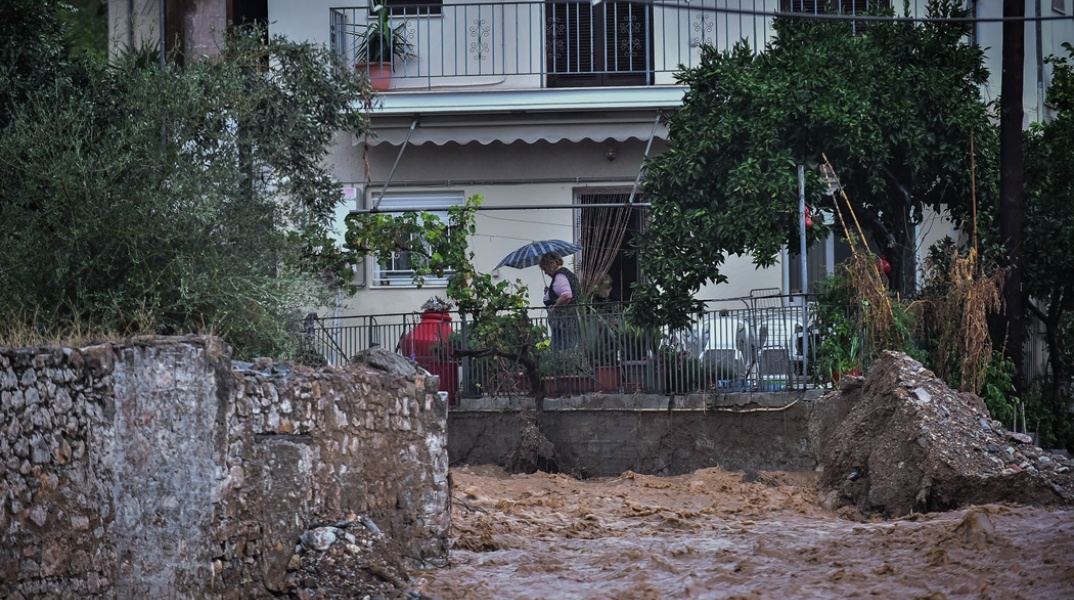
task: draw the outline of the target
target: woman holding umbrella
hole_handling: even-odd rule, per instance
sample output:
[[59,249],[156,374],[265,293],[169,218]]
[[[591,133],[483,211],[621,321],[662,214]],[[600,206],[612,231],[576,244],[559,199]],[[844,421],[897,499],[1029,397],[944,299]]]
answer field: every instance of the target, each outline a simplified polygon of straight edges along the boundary
[[548,253],[541,256],[539,264],[542,271],[551,278],[551,284],[545,288],[544,303],[548,309],[552,349],[557,351],[577,347],[579,337],[578,325],[574,309],[571,305],[576,304],[580,291],[580,284],[575,274],[564,266],[562,258],[554,253]]

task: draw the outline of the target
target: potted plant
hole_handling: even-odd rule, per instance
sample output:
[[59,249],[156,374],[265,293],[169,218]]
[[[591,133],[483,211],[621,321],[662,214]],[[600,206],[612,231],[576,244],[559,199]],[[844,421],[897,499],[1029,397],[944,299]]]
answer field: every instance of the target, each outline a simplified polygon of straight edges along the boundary
[[538,357],[542,378],[545,393],[553,396],[583,394],[595,391],[595,381],[590,373],[591,369],[581,349],[568,349],[554,352],[549,348],[544,348],[539,351]]
[[621,325],[618,332],[620,346],[622,371],[622,387],[626,393],[651,392],[658,391],[661,381],[657,374],[657,359],[659,352],[659,336],[656,331],[627,322]]
[[366,24],[363,30],[358,33],[360,41],[356,50],[357,67],[367,69],[374,90],[384,91],[389,89],[394,59],[408,60],[414,57],[413,46],[407,36],[405,19],[393,27],[390,21],[389,8],[379,3],[372,8],[375,19]]
[[594,376],[598,384],[598,391],[611,392],[618,392],[621,387],[621,383],[618,346],[614,323],[616,323],[615,315],[594,311],[588,311],[580,317],[582,347],[589,362],[592,366]]

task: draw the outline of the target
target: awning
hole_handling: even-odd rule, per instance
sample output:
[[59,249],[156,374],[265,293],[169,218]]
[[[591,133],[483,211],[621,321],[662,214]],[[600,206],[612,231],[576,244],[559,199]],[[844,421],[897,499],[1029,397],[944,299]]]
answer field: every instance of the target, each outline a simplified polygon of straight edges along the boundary
[[[485,145],[495,142],[507,143],[522,142],[529,144],[539,141],[556,142],[564,140],[574,142],[589,140],[599,141],[614,140],[622,142],[630,139],[647,140],[653,132],[654,112],[637,118],[621,118],[602,121],[584,120],[544,119],[517,120],[510,122],[483,119],[479,122],[455,120],[447,121],[433,117],[418,117],[419,122],[408,142],[413,145],[427,144],[442,145],[450,143],[466,144],[476,142]],[[406,138],[411,122],[377,122],[374,127],[376,134],[368,139],[371,145],[386,144],[400,146]],[[655,137],[665,140],[667,133],[666,128],[662,124],[657,126]],[[353,143],[359,144],[365,141],[356,135]]]
[[[403,144],[415,118],[418,124],[408,140],[411,145],[456,143],[463,144],[476,142],[485,145],[492,143],[582,141],[607,141],[648,140],[653,134],[653,123],[657,114],[680,106],[684,87],[666,86],[641,88],[595,88],[523,90],[496,92],[468,92],[448,93],[438,92],[385,94],[372,115],[375,134],[368,139],[371,145],[386,144],[396,146]],[[666,128],[661,124],[656,127],[655,138],[666,139]],[[366,139],[354,136],[354,145],[363,144]]]

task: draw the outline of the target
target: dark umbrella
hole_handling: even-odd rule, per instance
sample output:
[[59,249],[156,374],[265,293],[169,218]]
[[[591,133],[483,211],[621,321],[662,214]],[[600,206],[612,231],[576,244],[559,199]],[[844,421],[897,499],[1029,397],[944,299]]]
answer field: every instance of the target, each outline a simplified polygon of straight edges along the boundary
[[508,266],[521,269],[538,264],[542,255],[553,253],[561,257],[569,256],[579,251],[580,247],[574,244],[561,240],[546,240],[532,242],[508,254],[494,269],[498,269],[503,266]]

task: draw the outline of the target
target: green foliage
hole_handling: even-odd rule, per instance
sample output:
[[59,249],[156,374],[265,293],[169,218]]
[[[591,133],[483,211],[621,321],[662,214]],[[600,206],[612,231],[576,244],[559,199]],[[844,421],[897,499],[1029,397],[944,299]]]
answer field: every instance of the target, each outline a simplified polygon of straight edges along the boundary
[[1065,448],[1069,450],[1074,450],[1074,421],[1070,417],[1067,408],[1070,404],[1069,392],[1062,396],[1064,402],[1058,408],[1053,401],[1051,392],[1044,389],[1039,385],[1033,385],[1025,394],[1024,408],[1025,414],[1025,426],[1028,432],[1038,434],[1037,445],[1043,448]]
[[61,3],[55,0],[4,0],[0,5],[0,127],[6,126],[11,118],[11,113],[32,92],[52,85],[55,80],[70,72],[71,66],[67,60],[62,25],[57,16]]
[[347,216],[346,244],[331,258],[340,264],[354,264],[364,256],[400,251],[409,251],[416,284],[420,287],[426,276],[435,275],[440,278],[449,275],[447,293],[461,311],[478,317],[485,316],[490,317],[502,311],[523,312],[527,305],[527,290],[516,281],[494,281],[491,275],[478,272],[473,264],[474,255],[467,242],[475,230],[474,216],[483,199],[479,194],[468,198],[464,205],[450,208],[448,223],[430,213],[358,213]]
[[705,390],[709,387],[709,383],[706,379],[708,375],[705,370],[703,363],[698,357],[679,352],[675,352],[665,349],[662,355],[664,370],[664,389],[670,393],[686,393]]
[[527,289],[518,282],[494,281],[491,275],[478,272],[473,263],[474,256],[468,242],[475,230],[475,213],[483,198],[474,194],[464,205],[450,208],[447,223],[431,213],[405,213],[401,214],[359,213],[348,216],[345,245],[341,248],[326,248],[322,255],[332,264],[347,266],[367,256],[399,251],[409,252],[416,283],[420,286],[427,275],[448,276],[447,294],[463,314],[472,317],[465,352],[482,361],[481,368],[491,378],[509,377],[518,372],[520,366],[529,373],[531,384],[537,377],[538,368],[537,347],[547,337],[543,329],[534,327],[527,315]]
[[[1074,67],[1065,59],[1053,59],[1053,82],[1049,90],[1051,99],[1060,111],[1056,118],[1046,123],[1034,123],[1026,134],[1025,161],[1026,205],[1025,263],[1026,283],[1032,296],[1047,300],[1057,291],[1069,295],[1074,277],[1074,250],[1071,246],[1074,235],[1074,163],[1071,159],[1071,150],[1074,146]],[[1063,244],[1067,249],[1063,250],[1056,244]],[[1074,50],[1069,51],[1074,59]]]
[[[866,34],[853,36],[847,23],[778,18],[773,21],[774,39],[761,55],[742,43],[726,53],[702,46],[700,63],[681,72],[677,79],[690,86],[681,108],[667,117],[668,149],[648,163],[644,190],[652,203],[650,228],[640,237],[639,256],[651,284],[634,290],[641,314],[654,323],[683,327],[700,307],[692,296],[703,284],[727,281],[721,268],[728,256],[749,254],[760,268],[774,264],[783,246],[798,250],[798,190],[796,165],[818,163],[824,152],[835,167],[862,223],[892,256],[893,272],[906,287],[912,281],[914,241],[907,224],[919,221],[923,207],[948,207],[957,221],[968,217],[971,196],[970,135],[975,135],[978,196],[994,195],[998,138],[978,88],[987,78],[981,49],[967,42],[970,23],[870,23]],[[807,168],[807,202],[814,208],[833,205],[817,172]],[[966,10],[949,1],[930,2],[930,15],[966,16]],[[831,224],[816,223],[808,235],[811,243],[825,236]]]
[[60,17],[65,26],[70,55],[74,57],[84,56],[99,60],[106,60],[108,55],[108,13],[107,0],[69,0],[60,3],[61,7]]
[[861,372],[864,367],[863,328],[860,312],[860,307],[855,305],[845,270],[839,268],[835,276],[820,281],[817,286],[821,293],[814,318],[821,336],[820,346],[817,351],[814,367],[821,381],[833,381],[844,373],[856,371]]
[[[927,366],[930,362],[927,353],[916,344],[914,337],[915,318],[908,303],[892,297],[890,303],[890,318],[870,320],[870,313],[884,309],[858,297],[849,279],[854,275],[841,265],[834,275],[818,282],[819,297],[814,318],[820,338],[816,361],[813,365],[815,376],[821,381],[832,381],[846,373],[862,373],[884,349],[903,352]],[[882,323],[880,327],[870,323]]]
[[581,344],[585,351],[586,355],[595,366],[613,366],[618,364],[619,356],[619,336],[618,332],[622,318],[621,313],[601,311],[592,305],[580,305],[581,314],[579,318]]
[[618,336],[621,346],[621,355],[623,360],[629,361],[646,360],[659,354],[661,337],[657,328],[652,326],[641,324],[631,313],[618,329]]
[[228,38],[218,59],[196,61],[184,68],[124,56],[111,66],[86,62],[75,68],[55,58],[54,77],[8,102],[10,119],[0,131],[0,262],[0,316],[11,319],[31,319],[40,327],[58,329],[78,322],[124,334],[136,332],[179,333],[198,331],[217,333],[234,345],[239,356],[273,355],[281,359],[298,350],[302,307],[320,304],[324,286],[299,273],[303,252],[330,224],[341,195],[323,160],[334,135],[340,130],[362,132],[368,127],[364,116],[355,110],[372,99],[368,85],[324,48],[262,37],[262,31],[250,29]]
[[1005,424],[1012,424],[1016,408],[1019,403],[1017,392],[1012,380],[1012,374],[1014,370],[1014,361],[998,352],[994,352],[991,362],[989,362],[981,395],[992,417]]
[[376,14],[376,19],[370,22],[358,31],[360,41],[355,53],[359,59],[374,63],[390,63],[395,57],[406,61],[414,56],[412,44],[407,36],[405,19],[393,27],[390,21],[389,11],[386,5],[382,4]]
[[1048,90],[1049,102],[1059,111],[1055,119],[1044,123],[1033,123],[1026,134],[1025,157],[1025,197],[1026,201],[1024,251],[1025,284],[1031,300],[1028,304],[1030,312],[1045,325],[1051,379],[1050,386],[1036,400],[1041,408],[1037,417],[1042,426],[1041,437],[1066,444],[1074,443],[1068,393],[1072,379],[1070,367],[1074,358],[1074,328],[1070,327],[1070,308],[1074,303],[1074,162],[1070,158],[1074,144],[1074,45],[1063,43],[1068,56],[1050,58],[1053,68],[1052,83]]
[[538,360],[540,367],[540,371],[543,376],[555,376],[585,374],[591,372],[591,367],[582,351],[576,348],[563,350],[555,352],[548,348],[543,348],[538,355]]

